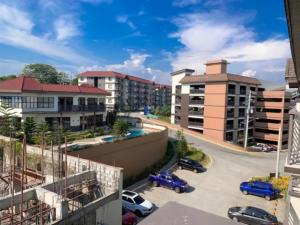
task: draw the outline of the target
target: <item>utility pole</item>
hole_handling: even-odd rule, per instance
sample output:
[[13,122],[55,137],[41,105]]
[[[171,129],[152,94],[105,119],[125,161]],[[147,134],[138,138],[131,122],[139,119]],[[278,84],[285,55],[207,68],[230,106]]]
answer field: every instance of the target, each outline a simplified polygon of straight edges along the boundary
[[248,135],[249,119],[250,115],[251,99],[251,91],[250,89],[249,93],[247,105],[246,116],[245,132],[244,146],[245,150],[247,148],[248,140]]
[[275,175],[277,179],[279,176],[279,165],[280,157],[280,153],[282,146],[282,140],[281,142],[282,136],[282,124],[280,124],[279,131],[278,139],[277,150],[276,168],[276,175]]

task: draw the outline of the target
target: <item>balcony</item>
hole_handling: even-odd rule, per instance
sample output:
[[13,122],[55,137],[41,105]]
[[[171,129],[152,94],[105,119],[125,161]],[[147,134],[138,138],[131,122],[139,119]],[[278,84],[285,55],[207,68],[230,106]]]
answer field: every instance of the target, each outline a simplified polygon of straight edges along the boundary
[[203,94],[204,93],[204,89],[191,89],[190,92],[190,94]]
[[293,119],[290,123],[289,131],[290,133],[290,137],[288,149],[288,153],[287,160],[285,166],[284,171],[288,173],[296,174],[300,175],[300,114],[296,114],[295,112],[291,114]]
[[246,95],[246,89],[240,89],[240,95]]
[[189,104],[192,105],[203,105],[204,104],[204,100],[190,100]]
[[234,112],[227,112],[227,118],[233,118],[234,116]]
[[235,102],[233,101],[228,101],[227,104],[229,106],[234,106],[235,104]]
[[203,128],[203,122],[199,122],[201,121],[197,122],[189,121],[188,124],[188,126],[200,128]]
[[[282,118],[282,114],[279,112],[280,113],[272,112],[256,112],[255,115],[257,118],[268,118],[268,119],[272,118],[276,119],[280,119]],[[286,115],[285,114],[284,119],[288,119],[288,115]]]
[[226,127],[227,130],[231,130],[234,129],[234,125],[232,124],[227,124]]
[[294,196],[295,197],[300,198],[300,176],[292,176],[292,178],[290,182],[289,193],[290,196]]
[[202,111],[195,111],[191,110],[193,111],[189,111],[189,115],[202,116],[203,116],[204,113],[202,109]]
[[105,105],[103,104],[97,104],[93,105],[58,105],[58,112],[91,112],[104,112],[105,110]]
[[236,93],[235,89],[231,88],[228,89],[228,94],[236,94]]

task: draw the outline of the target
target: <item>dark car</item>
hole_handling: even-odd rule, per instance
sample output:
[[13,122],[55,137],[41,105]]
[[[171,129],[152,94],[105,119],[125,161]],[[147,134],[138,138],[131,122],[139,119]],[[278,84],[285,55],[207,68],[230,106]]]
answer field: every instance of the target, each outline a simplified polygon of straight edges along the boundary
[[150,174],[149,178],[148,178],[154,187],[160,186],[172,189],[176,192],[178,193],[187,191],[188,187],[188,185],[186,181],[181,179],[175,175],[168,172],[160,172],[162,173],[154,174]]
[[246,224],[253,225],[278,225],[278,222],[276,216],[274,216],[264,210],[258,208],[247,206],[249,207],[233,207],[228,210],[228,217],[233,220],[239,222]]
[[122,225],[133,225],[137,224],[137,216],[131,212],[124,208],[122,208]]
[[266,182],[256,181],[254,182],[242,182],[240,185],[240,189],[245,195],[250,194],[258,196],[263,197],[267,200],[275,199],[279,195],[280,191],[274,188],[273,188],[272,184]]
[[186,169],[191,170],[197,173],[200,172],[204,172],[205,170],[205,168],[198,162],[197,161],[185,158],[180,158],[177,163],[179,169]]

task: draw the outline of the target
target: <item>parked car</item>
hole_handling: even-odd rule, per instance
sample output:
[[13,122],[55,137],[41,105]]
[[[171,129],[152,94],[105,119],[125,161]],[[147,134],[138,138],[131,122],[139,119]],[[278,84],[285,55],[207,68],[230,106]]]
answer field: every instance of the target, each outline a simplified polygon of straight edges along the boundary
[[138,193],[131,191],[127,190],[123,190],[122,195],[122,204],[123,208],[127,209],[132,212],[133,212],[139,216],[144,216],[150,214],[153,210],[153,204],[149,201],[142,198]]
[[278,221],[277,218],[264,210],[258,208],[247,206],[249,207],[233,207],[228,210],[228,217],[233,220],[239,222],[251,225],[278,225]]
[[122,225],[133,225],[137,224],[137,216],[131,212],[124,208],[122,208]]
[[263,197],[267,200],[270,200],[275,198],[279,195],[280,191],[274,188],[273,188],[272,184],[266,182],[256,181],[254,182],[242,182],[240,185],[240,189],[245,195],[250,194]]
[[261,143],[256,143],[255,145],[251,146],[252,149],[265,152],[269,152],[277,149],[272,145]]
[[158,174],[151,174],[149,177],[149,181],[153,183],[151,184],[154,186],[161,186],[169,188],[174,190],[178,193],[187,191],[188,187],[188,186],[187,182],[179,178],[175,175],[168,172],[162,172]]
[[177,163],[179,169],[184,169],[191,170],[197,173],[200,172],[204,172],[205,170],[205,168],[198,162],[197,161],[186,158],[180,158]]

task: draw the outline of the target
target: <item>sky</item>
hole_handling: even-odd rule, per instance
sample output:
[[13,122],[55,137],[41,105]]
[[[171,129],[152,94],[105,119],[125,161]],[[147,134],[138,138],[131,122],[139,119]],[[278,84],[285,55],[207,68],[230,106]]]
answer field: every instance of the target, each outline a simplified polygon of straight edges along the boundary
[[186,68],[195,69],[197,74],[202,74],[205,68],[203,64],[208,60],[225,59],[229,62],[228,71],[234,73],[275,82],[284,82],[284,73],[286,60],[291,56],[283,0],[143,0],[0,0],[0,75],[20,74],[24,65],[32,63],[42,63],[49,64],[73,76],[83,71],[90,70],[111,70],[134,75],[162,83],[171,83],[170,72]]

